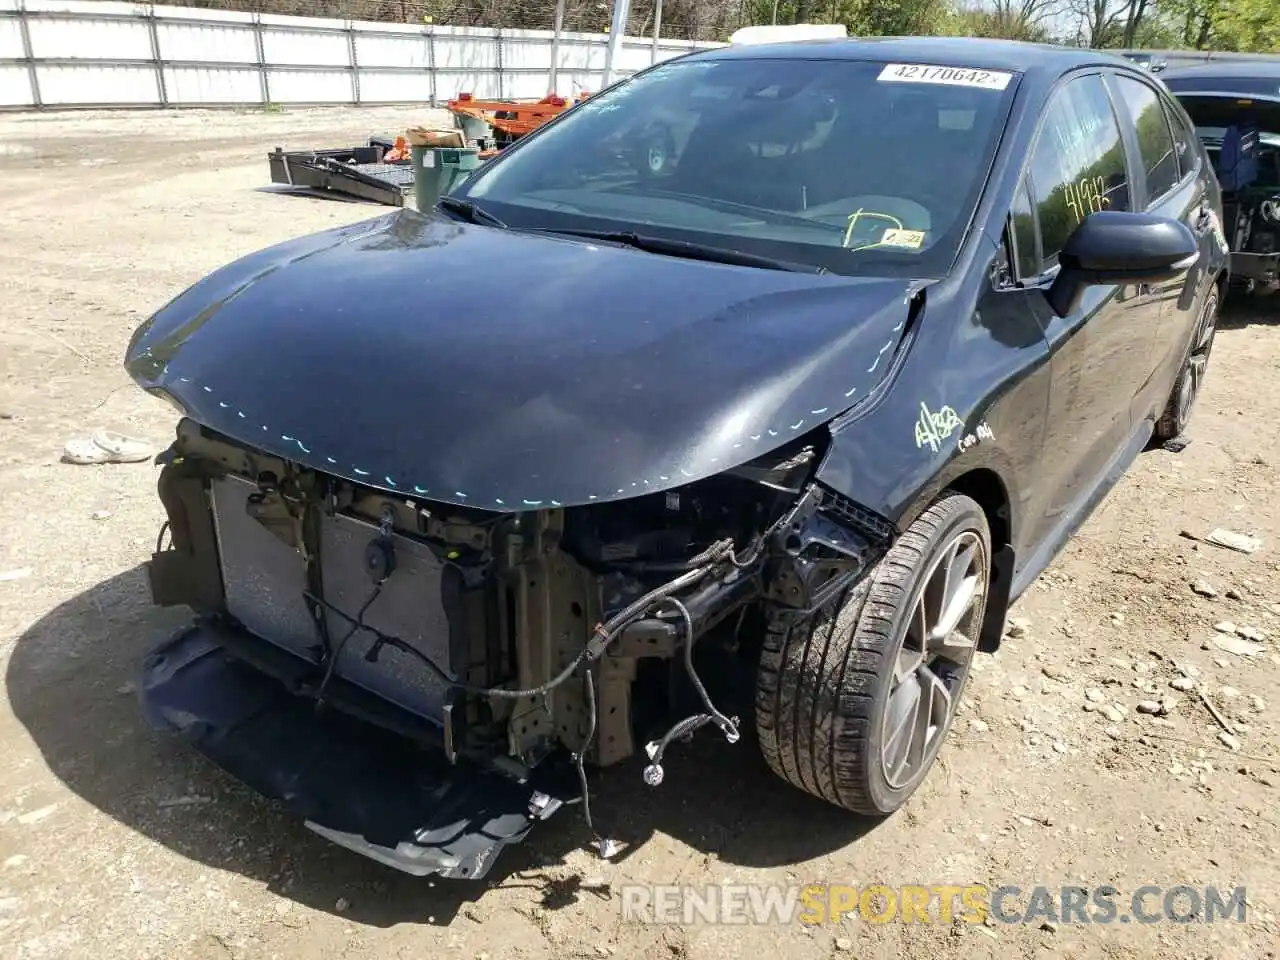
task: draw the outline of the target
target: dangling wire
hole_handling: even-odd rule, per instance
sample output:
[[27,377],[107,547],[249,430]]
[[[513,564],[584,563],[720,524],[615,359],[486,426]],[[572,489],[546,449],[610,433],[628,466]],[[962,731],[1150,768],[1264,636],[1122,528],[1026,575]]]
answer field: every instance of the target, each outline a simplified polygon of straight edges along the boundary
[[573,758],[579,782],[582,808],[585,823],[593,838],[600,842],[604,841],[595,830],[590,809],[590,796],[585,765],[585,755],[590,749],[594,740],[597,726],[597,706],[593,672],[589,666],[585,672],[585,682],[588,711],[588,727],[579,750],[574,753]]
[[696,714],[678,722],[658,741],[647,746],[646,751],[649,755],[650,763],[644,770],[644,779],[649,785],[656,786],[661,783],[664,777],[662,762],[666,750],[676,739],[690,735],[702,726],[713,724],[719,728],[729,743],[735,743],[741,738],[737,719],[727,717],[715,707],[703,683],[697,673],[693,661],[693,626],[692,617],[686,605],[676,597],[667,597],[662,601],[675,607],[684,624],[684,641],[683,658],[685,669],[706,710],[704,714]]
[[376,584],[367,600],[360,608],[349,629],[329,655],[324,675],[316,694],[317,710],[323,705],[325,692],[335,671],[336,666],[347,643],[354,635],[362,629],[372,629],[363,624],[363,616],[380,595],[385,579]]

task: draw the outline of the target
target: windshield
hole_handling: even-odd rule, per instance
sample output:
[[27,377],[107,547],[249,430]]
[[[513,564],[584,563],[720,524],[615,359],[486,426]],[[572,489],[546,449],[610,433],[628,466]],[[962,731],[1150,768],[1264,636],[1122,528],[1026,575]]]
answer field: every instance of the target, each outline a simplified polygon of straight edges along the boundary
[[930,278],[946,275],[962,242],[1006,120],[1017,77],[993,71],[847,60],[748,59],[676,61],[653,68],[572,108],[550,126],[508,149],[453,193],[474,201],[512,227],[620,231],[739,250],[755,255],[822,267],[833,272]]

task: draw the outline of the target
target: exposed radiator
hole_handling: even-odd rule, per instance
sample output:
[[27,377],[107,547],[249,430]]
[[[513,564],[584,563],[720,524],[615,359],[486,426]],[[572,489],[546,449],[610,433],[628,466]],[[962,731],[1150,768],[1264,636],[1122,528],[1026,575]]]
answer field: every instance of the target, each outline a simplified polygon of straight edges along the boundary
[[[247,512],[248,499],[257,489],[254,484],[236,477],[222,477],[212,481],[212,501],[228,612],[252,633],[310,661],[318,663],[323,646],[303,595],[307,587],[305,566],[301,553],[276,537]],[[442,596],[444,565],[425,544],[394,534],[395,569],[363,616],[363,623],[412,645],[448,672],[452,670],[451,631]],[[441,722],[446,686],[417,657],[384,644],[373,663],[364,658],[377,641],[373,633],[360,629],[346,642],[333,673],[422,716]],[[375,525],[345,516],[325,516],[321,522],[320,559],[324,600],[353,619],[375,590],[363,564],[366,545],[380,533]],[[336,645],[348,634],[352,622],[330,611],[326,615],[328,635]]]

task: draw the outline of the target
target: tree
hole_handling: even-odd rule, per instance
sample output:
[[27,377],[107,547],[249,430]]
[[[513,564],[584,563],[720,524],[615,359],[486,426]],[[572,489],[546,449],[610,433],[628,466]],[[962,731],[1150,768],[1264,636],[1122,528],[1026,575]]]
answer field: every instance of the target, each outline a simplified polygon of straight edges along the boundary
[[[1129,32],[1128,27],[1132,6],[1141,1],[1145,13],[1146,0],[1072,0],[1071,8],[1078,20],[1076,43],[1086,47],[1101,48],[1121,46]],[[1141,18],[1140,14],[1132,27],[1135,32]]]
[[946,20],[950,12],[949,0],[862,0],[859,4],[860,32],[870,35],[915,35],[936,33]]
[[947,32],[955,35],[1043,42],[1050,40],[1048,21],[1063,9],[1064,0],[991,0],[990,3],[956,7],[947,26]]
[[1201,50],[1207,49],[1214,38],[1215,24],[1229,0],[1166,0],[1161,6],[1161,11],[1177,33],[1180,46]]
[[1275,0],[1233,0],[1220,6],[1213,20],[1213,30],[1228,49],[1250,52],[1276,52],[1280,47],[1280,7]]
[[1125,13],[1125,23],[1121,42],[1121,46],[1126,49],[1133,48],[1136,34],[1147,12],[1149,0],[1129,0]]

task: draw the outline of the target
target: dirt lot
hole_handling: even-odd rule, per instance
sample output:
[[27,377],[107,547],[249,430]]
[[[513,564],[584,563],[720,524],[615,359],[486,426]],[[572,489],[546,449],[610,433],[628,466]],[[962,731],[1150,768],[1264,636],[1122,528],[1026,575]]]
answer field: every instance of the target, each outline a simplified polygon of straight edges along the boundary
[[[0,653],[5,679],[0,742],[0,955],[27,960],[46,957],[487,957],[647,956],[706,959],[744,956],[1249,958],[1276,957],[1279,906],[1280,518],[1274,499],[1280,465],[1280,301],[1228,312],[1186,451],[1147,453],[1015,611],[1014,637],[974,675],[963,716],[930,780],[899,816],[877,826],[854,821],[773,781],[748,740],[730,749],[710,738],[672,755],[666,785],[650,792],[631,766],[606,779],[594,808],[628,849],[612,863],[595,857],[577,815],[564,813],[506,856],[487,884],[418,882],[330,846],[193,755],[143,728],[132,684],[140,655],[182,619],[150,608],[142,570],[162,518],[152,464],[84,468],[58,462],[63,442],[99,425],[167,441],[175,414],[127,382],[119,361],[134,325],[184,287],[227,260],[284,238],[382,213],[382,208],[282,195],[266,188],[268,148],[337,145],[426,120],[413,110],[0,116],[0,558]],[[856,918],[823,927],[623,924],[620,884],[843,883],[1116,886],[1122,910],[1138,886],[1248,887],[1247,924],[869,924]],[[1220,526],[1262,537],[1262,550],[1247,556],[1181,537]],[[1193,678],[1237,730],[1232,746],[1186,682]],[[1232,644],[1224,621],[1267,634],[1256,649]],[[1142,714],[1138,703],[1168,697],[1168,717]]]

